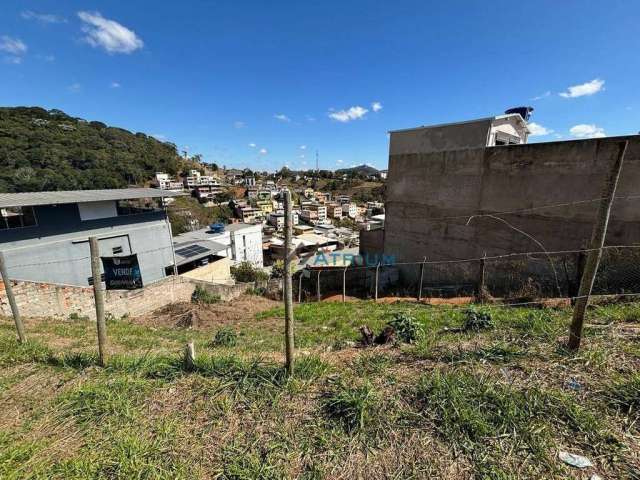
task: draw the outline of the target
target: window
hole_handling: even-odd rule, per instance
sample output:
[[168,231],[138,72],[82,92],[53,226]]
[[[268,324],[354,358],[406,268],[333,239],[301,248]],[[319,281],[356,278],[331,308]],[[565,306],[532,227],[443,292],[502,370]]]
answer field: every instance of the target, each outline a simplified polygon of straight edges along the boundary
[[0,229],[11,229],[35,226],[37,225],[35,213],[32,207],[8,207],[0,209],[1,216],[0,217]]
[[132,199],[118,200],[116,208],[118,216],[145,213],[162,210],[162,203],[161,199],[153,198],[138,198],[136,199]]

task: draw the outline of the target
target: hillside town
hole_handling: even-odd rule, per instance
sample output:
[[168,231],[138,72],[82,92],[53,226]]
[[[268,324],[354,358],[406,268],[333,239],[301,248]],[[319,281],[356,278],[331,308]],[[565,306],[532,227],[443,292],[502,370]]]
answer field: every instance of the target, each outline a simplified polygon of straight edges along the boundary
[[[202,226],[195,218],[189,222],[189,232],[175,236],[175,245],[182,245],[189,239],[202,241],[208,239],[216,241],[230,231],[243,231],[248,247],[246,254],[231,257],[236,262],[249,261],[258,267],[271,266],[274,262],[283,258],[285,215],[281,193],[284,188],[291,191],[295,202],[292,211],[295,250],[302,266],[307,258],[321,252],[338,252],[358,254],[360,232],[384,229],[385,210],[383,201],[358,201],[351,195],[316,189],[309,185],[317,184],[318,177],[317,172],[294,173],[288,178],[275,174],[264,174],[234,169],[222,170],[212,170],[209,164],[200,164],[198,168],[190,169],[185,177],[172,177],[162,172],[157,172],[151,185],[159,190],[191,196],[205,208],[227,206],[232,215],[222,221]],[[383,170],[368,174],[344,173],[335,175],[339,181],[347,181],[349,177],[384,185],[387,171]],[[207,267],[201,270],[213,270],[214,257],[203,252],[199,258],[193,258],[189,263],[189,268]],[[181,211],[181,215],[191,218],[191,212],[187,209]],[[166,200],[169,210],[173,200],[170,196]]]
[[640,480],[640,102],[637,91],[640,3],[616,0],[513,2],[346,1],[229,1],[3,0],[0,25],[0,480],[539,480]]

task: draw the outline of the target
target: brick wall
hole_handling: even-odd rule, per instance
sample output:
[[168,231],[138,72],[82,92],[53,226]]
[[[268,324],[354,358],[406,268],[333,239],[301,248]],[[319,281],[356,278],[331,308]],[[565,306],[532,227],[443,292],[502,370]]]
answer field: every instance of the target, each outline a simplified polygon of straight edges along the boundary
[[[20,313],[26,317],[67,317],[73,313],[95,319],[95,308],[92,288],[23,281],[13,281],[12,285]],[[188,280],[181,277],[168,277],[160,281],[150,284],[142,289],[129,291],[115,290],[106,292],[105,305],[105,311],[117,317],[125,315],[135,316],[144,314],[171,303],[190,300],[195,284]],[[4,283],[0,282],[0,314],[7,316],[12,315],[4,287]]]
[[[117,317],[126,315],[137,316],[145,314],[172,303],[190,301],[194,290],[198,285],[219,296],[225,301],[233,300],[246,292],[254,284],[240,283],[231,285],[225,284],[216,284],[181,276],[177,277],[171,276],[138,290],[113,290],[105,292],[105,311]],[[65,318],[73,314],[95,318],[95,307],[92,287],[83,287],[24,281],[12,281],[13,290],[21,315],[28,317],[60,317]],[[3,282],[0,280],[0,315],[10,316],[11,312]]]

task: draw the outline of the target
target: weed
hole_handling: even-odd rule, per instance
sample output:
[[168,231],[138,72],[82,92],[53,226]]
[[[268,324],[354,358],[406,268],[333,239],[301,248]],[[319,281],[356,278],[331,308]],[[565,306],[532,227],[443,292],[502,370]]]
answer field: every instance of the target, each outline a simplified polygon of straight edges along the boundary
[[232,347],[236,346],[237,342],[237,334],[232,328],[228,327],[223,327],[218,330],[215,334],[213,339],[210,343],[211,346],[216,347]]
[[324,393],[321,402],[323,409],[328,416],[335,421],[339,422],[347,431],[352,432],[362,429],[371,422],[377,409],[378,401],[378,396],[371,383],[365,382],[358,386],[348,385],[344,380],[337,380],[330,390]]
[[494,322],[493,322],[490,310],[482,308],[472,307],[464,311],[464,318],[463,329],[466,331],[478,331],[490,329],[494,327]]
[[413,343],[419,340],[424,334],[422,325],[412,316],[405,313],[400,312],[394,314],[392,319],[389,323],[390,326],[394,328],[397,336],[401,341],[408,343]]
[[214,304],[222,302],[220,295],[212,293],[207,290],[199,285],[194,289],[191,299],[192,303],[207,304]]

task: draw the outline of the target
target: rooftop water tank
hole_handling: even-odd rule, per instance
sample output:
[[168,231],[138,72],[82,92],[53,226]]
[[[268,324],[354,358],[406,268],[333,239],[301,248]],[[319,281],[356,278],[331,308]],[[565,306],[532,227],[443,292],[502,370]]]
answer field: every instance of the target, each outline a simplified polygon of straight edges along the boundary
[[217,222],[210,225],[210,229],[212,232],[213,233],[221,233],[225,231],[225,226],[223,223]]
[[519,107],[516,107],[508,109],[504,113],[508,115],[511,114],[520,114],[522,118],[527,122],[530,116],[530,115],[534,110],[534,108],[529,106],[523,106]]

